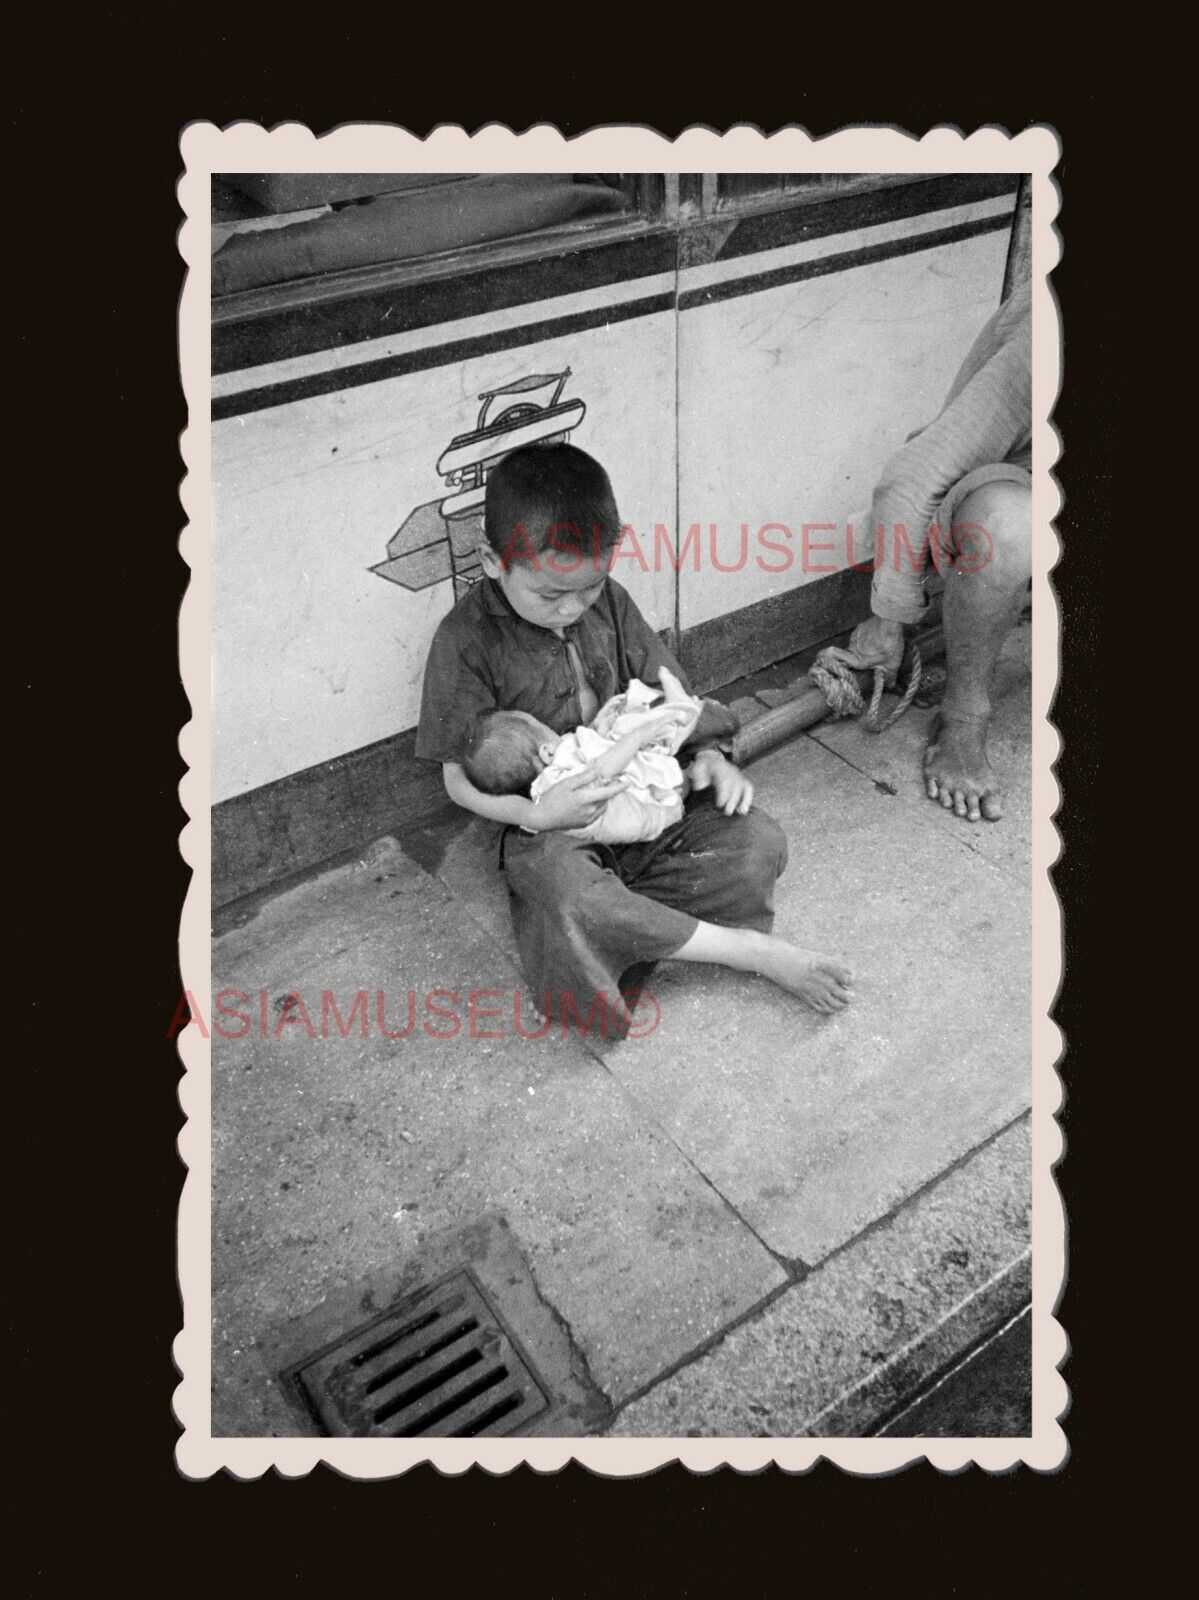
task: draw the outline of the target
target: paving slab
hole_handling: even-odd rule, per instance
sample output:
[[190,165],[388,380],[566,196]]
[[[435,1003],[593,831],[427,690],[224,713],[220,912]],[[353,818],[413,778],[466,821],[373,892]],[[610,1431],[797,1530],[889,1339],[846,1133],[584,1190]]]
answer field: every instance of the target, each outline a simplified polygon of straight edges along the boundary
[[[893,791],[900,802],[926,810],[938,826],[1022,883],[1030,879],[1032,850],[1031,718],[1031,625],[1024,621],[1012,630],[1004,644],[996,672],[994,713],[988,741],[989,756],[1003,786],[1005,815],[998,823],[968,823],[928,799],[924,786],[923,762],[937,710],[913,707],[891,727],[878,735],[868,733],[860,719],[827,720],[811,728],[810,736],[861,772],[871,781]],[[883,702],[884,713],[895,702],[888,695]]]
[[784,1258],[813,1266],[1026,1109],[1031,1101],[1030,918],[1027,894],[943,821],[936,808],[906,805],[812,739],[801,739],[764,757],[753,769],[759,803],[776,817],[789,837],[790,859],[776,896],[777,930],[794,941],[845,957],[856,973],[856,1001],[837,1018],[818,1017],[766,981],[699,965],[663,964],[653,977],[662,1023],[635,1051],[612,1050],[609,1068],[769,1246]]
[[[367,860],[283,895],[213,944],[214,986],[242,990],[248,1037],[213,1040],[213,1147],[214,1431],[221,1434],[279,1434],[295,1430],[263,1353],[279,1326],[372,1273],[401,1263],[430,1237],[490,1214],[505,1218],[547,1301],[568,1325],[598,1387],[616,1404],[788,1281],[783,1268],[597,1061],[576,1040],[520,1038],[516,1031],[514,971],[507,957],[437,882],[396,849],[379,848]],[[366,1038],[351,1008],[360,988],[369,997]],[[377,991],[383,990],[385,1026],[410,1037],[388,1040],[378,1031]],[[321,993],[331,994],[348,1038],[327,1005],[322,1038]],[[301,996],[314,1038],[295,1004],[284,1009],[289,990]],[[268,1038],[260,1038],[259,995],[265,991]],[[474,989],[478,1008],[472,1029],[468,1001]],[[444,1015],[428,1013],[426,995]]]
[[293,1404],[292,1431],[318,1437],[322,1430],[312,1408],[313,1393],[296,1382],[296,1369],[309,1367],[314,1359],[358,1329],[374,1327],[396,1306],[412,1300],[446,1277],[445,1262],[456,1262],[454,1276],[463,1276],[478,1289],[537,1382],[547,1405],[523,1423],[520,1432],[545,1437],[577,1437],[605,1426],[612,1406],[593,1384],[581,1353],[572,1345],[566,1326],[541,1295],[525,1258],[504,1218],[486,1213],[461,1228],[428,1234],[415,1250],[347,1286],[330,1292],[313,1312],[293,1318],[268,1334],[259,1348],[270,1372],[289,1376],[284,1382]]
[[1007,1322],[1029,1300],[1031,1140],[1027,1118],[993,1140],[882,1224],[780,1296],[763,1312],[726,1335],[708,1352],[628,1404],[607,1431],[615,1437],[860,1437],[871,1434],[911,1396],[993,1328]]

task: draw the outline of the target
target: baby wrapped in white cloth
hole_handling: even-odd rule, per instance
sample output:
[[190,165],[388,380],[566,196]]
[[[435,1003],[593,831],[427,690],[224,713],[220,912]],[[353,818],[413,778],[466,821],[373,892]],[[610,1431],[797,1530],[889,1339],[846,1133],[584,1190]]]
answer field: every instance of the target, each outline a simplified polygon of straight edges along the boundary
[[[582,726],[559,738],[551,759],[531,785],[530,796],[535,801],[556,783],[611,755],[616,762],[627,750],[628,760],[618,769],[624,788],[586,828],[568,830],[573,836],[610,844],[649,841],[682,818],[684,776],[676,754],[696,725],[703,707],[667,669],[662,669],[660,691],[634,678],[625,692],[607,701],[590,726]],[[662,712],[677,709],[682,714],[672,725],[662,727]]]
[[684,775],[675,755],[697,724],[703,707],[666,668],[661,670],[661,690],[632,679],[626,691],[607,701],[591,723],[562,736],[524,711],[500,710],[479,719],[463,757],[465,775],[482,792],[495,795],[527,794],[535,803],[555,785],[586,770],[599,782],[620,781],[622,788],[587,827],[566,830],[573,836],[611,845],[652,840],[683,817]]

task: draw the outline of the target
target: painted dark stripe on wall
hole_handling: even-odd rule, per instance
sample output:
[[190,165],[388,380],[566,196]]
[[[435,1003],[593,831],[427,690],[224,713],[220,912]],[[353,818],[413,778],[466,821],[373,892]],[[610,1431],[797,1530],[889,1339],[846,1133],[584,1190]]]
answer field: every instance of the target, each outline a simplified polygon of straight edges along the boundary
[[[684,266],[743,255],[1015,192],[1018,174],[944,175],[876,190],[811,199],[745,217],[729,212],[677,227],[659,227],[620,241],[588,242],[585,235],[529,260],[355,291],[254,311],[213,324],[212,370],[217,375],[410,331],[673,270],[679,257]],[[713,255],[712,236],[725,236]],[[297,287],[284,284],[281,295]]]
[[[529,324],[321,372],[215,398],[211,406],[214,422],[458,362],[674,308],[675,294],[668,292]],[[913,253],[1011,227],[1011,217],[1000,215],[787,266],[684,292],[678,299],[680,311]]]
[[212,372],[225,373],[453,321],[676,269],[676,235],[673,228],[608,243],[574,243],[552,254],[531,260],[394,285],[261,312],[242,320],[218,323],[213,326]]
[[[798,206],[784,207],[739,218],[714,255],[703,254],[702,261],[724,261],[821,237],[900,220],[928,212],[1016,194],[1019,174],[956,174],[875,190],[835,195]],[[702,235],[707,223],[694,223],[688,232]],[[714,219],[715,226],[728,228],[728,213]]]
[[216,421],[385,380],[529,344],[672,309],[676,300],[672,291],[636,300],[592,308],[587,311],[482,335],[318,373],[213,399],[212,418]]
[[864,247],[733,279],[685,292],[680,297],[679,303],[681,311],[796,282],[836,273],[888,259],[925,251],[994,231],[1007,231],[1011,226],[1011,214],[984,218],[931,232]]

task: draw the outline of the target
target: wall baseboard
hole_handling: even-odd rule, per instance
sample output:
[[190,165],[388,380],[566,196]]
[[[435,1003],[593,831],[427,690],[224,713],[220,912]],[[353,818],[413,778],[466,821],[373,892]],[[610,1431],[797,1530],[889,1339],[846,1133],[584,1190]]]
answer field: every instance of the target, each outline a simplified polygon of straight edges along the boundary
[[[398,835],[445,822],[457,813],[445,794],[439,767],[415,758],[415,729],[410,729],[217,804],[212,811],[212,876],[214,908],[224,908],[245,897],[280,887],[385,835]],[[870,575],[845,570],[684,631],[677,652],[698,693],[706,693],[844,633],[869,614]]]
[[815,645],[824,643],[868,617],[871,573],[846,569],[682,631],[678,655],[697,693],[704,694]]

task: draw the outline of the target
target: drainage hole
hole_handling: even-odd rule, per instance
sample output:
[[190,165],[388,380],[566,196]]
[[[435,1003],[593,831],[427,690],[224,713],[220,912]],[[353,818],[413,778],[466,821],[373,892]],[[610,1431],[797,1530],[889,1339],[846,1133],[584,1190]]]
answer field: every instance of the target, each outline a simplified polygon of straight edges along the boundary
[[434,1311],[421,1318],[409,1323],[400,1329],[389,1332],[385,1337],[353,1356],[347,1365],[352,1368],[361,1366],[385,1351],[400,1340],[424,1329],[439,1320],[439,1313]]
[[509,1413],[519,1408],[522,1402],[522,1396],[514,1393],[508,1395],[492,1407],[462,1432],[461,1437],[472,1437],[481,1434],[489,1427]]
[[426,1328],[461,1306],[463,1298],[459,1295],[447,1302],[441,1303],[436,1307],[409,1321],[397,1329],[391,1329],[378,1341],[353,1356],[347,1364],[350,1368],[359,1367],[402,1340]]
[[452,1344],[465,1333],[477,1330],[479,1322],[472,1316],[468,1316],[432,1341],[419,1347],[415,1352],[375,1376],[363,1391],[368,1396],[396,1379],[415,1366],[427,1360]]
[[435,1407],[423,1417],[396,1432],[393,1437],[410,1437],[422,1434],[469,1403],[480,1395],[495,1387],[508,1377],[507,1368],[500,1367],[484,1375],[452,1398]]
[[[439,1370],[434,1374],[412,1386],[374,1413],[375,1425],[383,1422],[414,1403],[425,1395],[443,1386],[447,1381],[483,1361],[483,1355],[476,1349],[472,1349]],[[455,1409],[461,1401],[455,1400],[448,1409]],[[419,1432],[419,1428],[411,1431]]]

